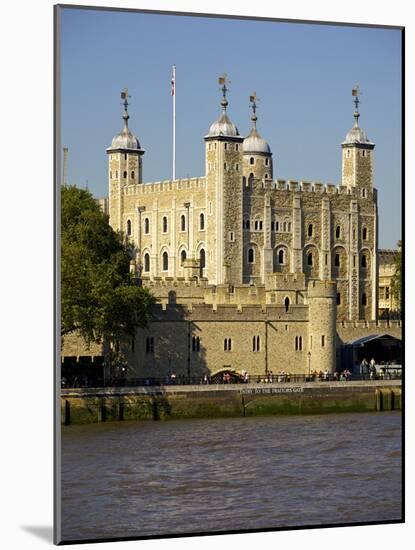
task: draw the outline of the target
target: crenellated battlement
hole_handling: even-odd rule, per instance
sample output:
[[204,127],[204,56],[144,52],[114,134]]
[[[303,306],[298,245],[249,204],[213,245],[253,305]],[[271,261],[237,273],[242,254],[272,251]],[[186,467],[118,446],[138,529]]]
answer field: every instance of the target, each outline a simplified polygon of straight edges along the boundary
[[307,292],[308,298],[330,298],[335,299],[336,297],[337,285],[335,281],[322,280],[320,281],[313,281],[308,284],[307,288]]
[[370,321],[361,320],[357,321],[339,321],[336,326],[340,329],[389,329],[387,328],[401,329],[402,325],[400,320],[386,320]]
[[353,188],[348,189],[347,186],[339,184],[315,182],[287,180],[279,180],[272,181],[269,188],[275,191],[287,191],[305,193],[323,194],[332,195],[351,195],[353,196],[357,194],[357,190]]
[[305,290],[306,286],[305,275],[304,273],[271,273],[266,275],[266,280],[265,285],[267,290]]
[[153,194],[172,191],[203,189],[206,187],[206,178],[202,176],[200,177],[184,178],[176,180],[167,180],[156,182],[152,182],[140,184],[130,185],[123,187],[123,193],[126,195],[134,195]]
[[187,305],[169,304],[156,304],[153,308],[152,314],[155,321],[240,321],[263,322],[269,321],[280,322],[307,322],[309,319],[309,307],[303,304],[299,305],[292,305],[287,311],[284,306],[276,305],[265,305],[253,304],[247,305],[225,304],[207,304],[196,303]]

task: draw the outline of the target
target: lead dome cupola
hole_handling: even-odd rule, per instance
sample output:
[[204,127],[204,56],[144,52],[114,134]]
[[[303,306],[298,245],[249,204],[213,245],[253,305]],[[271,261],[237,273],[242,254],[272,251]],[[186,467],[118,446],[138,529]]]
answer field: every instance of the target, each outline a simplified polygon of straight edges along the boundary
[[121,94],[121,98],[124,99],[123,106],[124,104],[124,112],[122,116],[124,123],[122,131],[115,136],[112,140],[111,145],[107,150],[123,150],[138,151],[143,152],[140,143],[138,139],[131,131],[128,126],[129,115],[127,110],[128,104],[127,98],[128,97],[128,91],[124,90]]
[[207,137],[225,136],[226,137],[240,137],[239,131],[235,124],[231,121],[227,114],[226,110],[228,103],[226,96],[228,89],[226,85],[227,79],[226,75],[219,78],[219,84],[223,86],[221,89],[223,97],[221,101],[222,111],[220,116],[210,127]]
[[255,92],[250,96],[251,106],[253,111],[253,115],[251,117],[252,123],[252,127],[250,133],[246,137],[243,142],[243,153],[250,154],[262,154],[271,155],[271,149],[267,141],[261,137],[257,130],[256,125],[257,120],[256,109],[256,94]]
[[357,85],[352,91],[352,95],[354,98],[355,110],[353,114],[355,121],[353,126],[347,134],[344,142],[342,142],[342,145],[364,144],[365,145],[375,145],[368,138],[362,128],[360,128],[358,123],[360,115],[358,109],[359,101],[360,103],[359,97],[360,91]]

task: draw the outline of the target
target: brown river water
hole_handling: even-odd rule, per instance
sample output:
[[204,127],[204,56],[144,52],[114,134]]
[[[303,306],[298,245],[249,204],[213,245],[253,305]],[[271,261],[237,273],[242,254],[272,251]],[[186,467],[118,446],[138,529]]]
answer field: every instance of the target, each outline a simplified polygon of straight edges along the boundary
[[396,412],[307,416],[278,416],[157,422],[118,422],[62,427],[62,540],[73,540],[129,537],[297,526],[396,520],[401,519],[401,414]]

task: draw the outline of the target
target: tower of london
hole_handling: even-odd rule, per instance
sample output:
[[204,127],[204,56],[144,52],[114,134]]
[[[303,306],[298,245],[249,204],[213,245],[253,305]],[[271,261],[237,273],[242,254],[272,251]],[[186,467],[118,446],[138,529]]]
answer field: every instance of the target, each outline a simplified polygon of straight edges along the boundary
[[[144,379],[163,377],[174,373],[179,376],[196,377],[229,371],[254,375],[271,372],[306,373],[312,370],[333,372],[340,365],[342,344],[359,336],[380,332],[380,326],[391,327],[388,321],[378,321],[378,221],[377,192],[374,186],[374,144],[359,125],[358,90],[354,90],[354,122],[341,144],[341,180],[338,185],[313,181],[278,179],[278,165],[270,145],[260,134],[255,93],[250,98],[252,112],[249,132],[243,137],[229,115],[227,79],[221,78],[220,113],[201,140],[205,149],[205,174],[189,178],[145,183],[143,176],[145,149],[129,127],[128,94],[124,94],[123,127],[107,148],[109,192],[108,201],[104,201],[110,224],[126,241],[131,251],[131,271],[138,283],[148,288],[157,300],[150,323],[136,332],[135,337],[122,343],[122,350],[128,364],[127,377]],[[66,340],[63,355],[78,355],[76,337]],[[395,332],[400,335],[400,324],[396,322]]]
[[107,149],[109,188],[108,212],[110,225],[128,240],[133,252],[131,268],[142,285],[149,288],[159,301],[153,321],[147,329],[141,329],[131,347],[141,360],[130,358],[143,377],[164,368],[170,352],[169,369],[194,371],[188,357],[189,347],[195,365],[203,348],[204,363],[211,372],[225,366],[252,371],[253,365],[248,352],[255,352],[255,370],[278,369],[283,355],[285,368],[301,372],[310,367],[332,371],[335,367],[336,322],[377,321],[377,193],[374,187],[374,145],[359,125],[358,95],[355,99],[354,123],[341,144],[341,181],[339,185],[310,181],[277,179],[277,164],[269,143],[259,134],[256,95],[251,96],[251,129],[244,138],[228,114],[228,87],[222,78],[220,113],[203,138],[205,151],[205,175],[171,181],[143,182],[144,147],[129,127],[128,100],[124,99],[123,128]]

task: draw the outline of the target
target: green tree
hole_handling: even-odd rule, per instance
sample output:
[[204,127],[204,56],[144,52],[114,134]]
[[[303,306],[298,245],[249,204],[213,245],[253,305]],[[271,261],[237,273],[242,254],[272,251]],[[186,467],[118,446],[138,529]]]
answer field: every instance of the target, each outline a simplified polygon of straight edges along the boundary
[[397,254],[395,258],[395,272],[392,278],[391,285],[391,289],[393,296],[398,304],[401,305],[401,295],[402,273],[402,242],[398,240],[398,250]]
[[145,326],[151,316],[151,306],[155,303],[155,299],[148,290],[135,284],[130,274],[130,257],[121,237],[108,225],[108,217],[104,215],[96,201],[88,191],[71,186],[62,186],[61,191],[61,336],[78,330],[87,342],[107,340],[112,341],[120,339],[124,335],[133,335],[137,327]]

